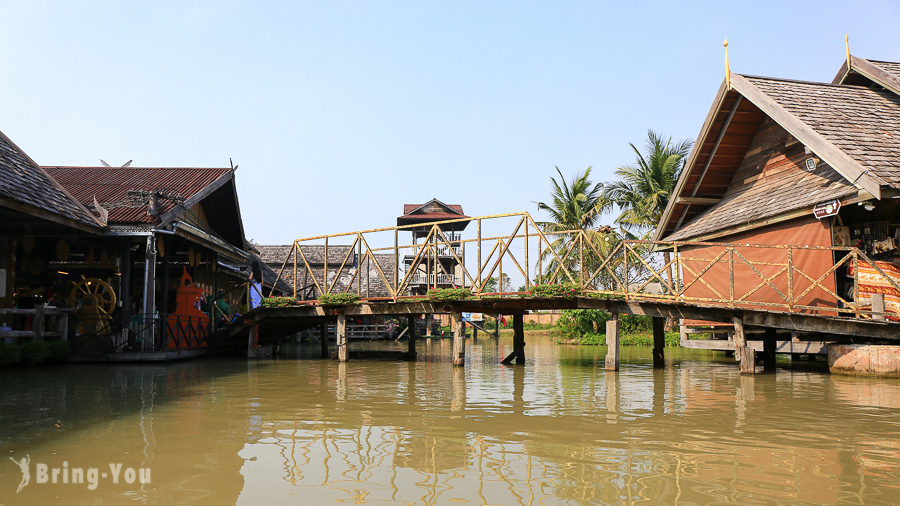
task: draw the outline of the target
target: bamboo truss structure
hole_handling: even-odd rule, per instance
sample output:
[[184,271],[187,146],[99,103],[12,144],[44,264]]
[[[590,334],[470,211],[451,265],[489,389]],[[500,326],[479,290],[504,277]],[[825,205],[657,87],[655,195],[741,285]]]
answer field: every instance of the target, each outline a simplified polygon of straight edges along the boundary
[[[469,289],[474,297],[487,298],[516,296],[529,297],[534,284],[565,284],[576,287],[581,296],[733,308],[746,308],[782,312],[802,312],[857,319],[895,318],[899,315],[860,305],[859,264],[872,265],[885,284],[900,293],[900,285],[861,250],[856,248],[791,245],[769,245],[699,242],[630,240],[594,230],[547,231],[526,212],[457,219],[296,239],[279,272],[278,279],[290,272],[295,299],[303,300],[308,289],[315,289],[316,294],[356,293],[362,301],[402,301],[425,297],[409,294],[412,284],[424,274],[428,288],[437,284],[438,279],[453,280],[453,287]],[[825,272],[807,273],[794,261],[798,251],[831,251],[835,264]],[[525,291],[488,290],[491,277],[502,278],[504,268],[523,277]],[[442,227],[459,222],[476,222],[475,238],[448,237]],[[840,268],[852,267],[849,289],[840,291],[829,282]],[[428,230],[425,240],[417,244],[401,244],[400,233],[415,228]],[[303,250],[306,245],[324,246],[323,265],[318,271]],[[833,306],[803,304],[804,299],[816,289],[833,299]],[[735,272],[753,272],[753,283],[736,284]],[[777,295],[774,301],[752,300],[761,289]],[[438,257],[453,259],[457,273],[447,272]],[[772,250],[783,250],[785,261],[767,261]],[[700,246],[716,253],[712,257],[691,256]],[[487,224],[493,229],[510,230],[506,235],[483,234]],[[376,282],[388,296],[370,297]],[[672,251],[669,261],[660,261],[658,251]],[[410,259],[405,272],[399,272],[402,259]],[[804,280],[805,288],[798,288],[796,280]],[[342,276],[349,276],[349,282],[338,283]],[[339,246],[346,254],[334,256]],[[710,296],[697,295],[699,289]],[[775,283],[780,278],[787,283]]]

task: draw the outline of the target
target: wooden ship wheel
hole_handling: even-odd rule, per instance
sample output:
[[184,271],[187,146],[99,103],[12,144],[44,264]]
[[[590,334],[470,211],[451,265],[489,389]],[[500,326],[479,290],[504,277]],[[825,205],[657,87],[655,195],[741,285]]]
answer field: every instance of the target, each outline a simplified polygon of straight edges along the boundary
[[109,284],[102,280],[94,278],[84,278],[73,287],[67,300],[67,305],[76,308],[75,315],[78,321],[77,328],[77,334],[102,335],[109,335],[111,331],[112,313],[117,300],[115,292]]

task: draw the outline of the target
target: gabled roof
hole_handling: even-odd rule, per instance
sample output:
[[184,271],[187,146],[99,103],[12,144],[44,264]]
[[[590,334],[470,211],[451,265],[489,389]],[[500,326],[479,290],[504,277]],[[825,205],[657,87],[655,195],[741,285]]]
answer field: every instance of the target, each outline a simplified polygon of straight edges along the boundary
[[150,216],[148,199],[129,197],[129,191],[153,192],[158,191],[184,199],[187,208],[229,180],[233,172],[227,168],[152,168],[130,167],[85,167],[53,166],[43,168],[85,207],[93,208],[95,196],[100,205],[109,211],[108,223],[113,224],[155,223],[161,221],[160,217],[176,208],[177,202],[166,198],[158,198],[158,213]]
[[[436,199],[432,199],[424,204],[404,204],[404,215],[397,218],[397,225],[400,226],[438,221],[455,220],[470,218],[464,214],[461,206],[456,204],[446,204]],[[467,227],[468,222],[463,221],[453,225],[454,229],[462,230]]]
[[41,218],[87,230],[98,230],[101,226],[97,218],[59,185],[27,155],[0,131],[0,205]]
[[[723,83],[653,239],[687,239],[735,225],[786,214],[835,197],[861,192],[880,198],[883,188],[900,188],[900,96],[879,86],[838,85],[739,75],[731,73],[730,89]],[[792,187],[789,193],[781,186],[757,193],[758,198],[781,195],[766,206],[753,205],[752,217],[734,208],[743,204],[726,194],[732,179],[759,127],[768,116],[822,161],[813,175],[781,183]]]
[[834,80],[832,84],[841,84],[866,86],[875,84],[891,91],[896,94],[900,94],[900,63],[876,61],[851,56],[849,64],[845,61]]

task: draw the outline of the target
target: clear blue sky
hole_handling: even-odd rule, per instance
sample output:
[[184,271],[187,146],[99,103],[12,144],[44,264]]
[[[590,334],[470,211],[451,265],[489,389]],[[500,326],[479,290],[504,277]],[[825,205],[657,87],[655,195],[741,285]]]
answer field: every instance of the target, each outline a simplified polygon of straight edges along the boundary
[[695,138],[724,75],[722,41],[728,36],[733,72],[830,82],[844,59],[844,34],[849,34],[852,53],[865,58],[900,61],[900,1],[721,2],[389,2],[80,1],[0,0],[0,128],[40,164],[98,165],[100,157],[114,165],[133,159],[136,166],[227,166],[231,156],[238,165],[238,189],[247,237],[262,243],[286,243],[295,238],[393,225],[404,203],[422,203],[433,197],[461,205],[470,216],[537,209],[534,202],[547,199],[555,164],[567,177],[592,165],[596,181],[609,181],[615,168],[634,159],[628,143],[642,144],[648,127],[677,138]]

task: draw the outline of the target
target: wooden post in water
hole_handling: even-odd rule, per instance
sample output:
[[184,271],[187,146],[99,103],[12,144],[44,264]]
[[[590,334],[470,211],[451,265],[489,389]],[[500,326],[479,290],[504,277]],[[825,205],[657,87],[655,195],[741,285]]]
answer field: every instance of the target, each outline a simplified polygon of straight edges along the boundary
[[416,315],[407,315],[408,328],[407,332],[408,342],[408,348],[407,355],[409,360],[415,360],[417,356],[416,347],[417,332],[416,325]]
[[735,352],[734,356],[736,361],[742,361],[742,351],[745,346],[746,348],[746,338],[742,318],[734,317],[732,319],[734,327],[734,334],[733,338],[734,342]]
[[763,356],[764,370],[769,371],[774,371],[776,366],[776,360],[777,338],[776,329],[772,328],[766,328],[763,343]]
[[349,343],[347,335],[346,322],[346,315],[341,314],[337,316],[336,329],[336,342],[338,350],[338,357],[340,362],[344,362],[348,361],[349,355]]
[[609,371],[619,371],[619,322],[617,313],[612,313],[611,318],[606,323],[606,341],[608,349],[605,361],[605,369]]
[[322,358],[329,358],[328,333],[328,324],[327,320],[323,320],[320,326],[320,330],[319,334],[321,354]]
[[516,360],[516,364],[525,364],[525,356],[524,325],[524,315],[513,315],[513,328],[514,332],[513,351],[505,358],[501,362],[501,364],[507,365],[514,359]]
[[756,354],[753,348],[746,346],[740,349],[740,374],[755,374],[756,360]]
[[520,314],[513,315],[514,341],[514,350],[516,354],[516,363],[520,365],[525,365],[525,352],[524,329],[524,315]]
[[453,331],[453,341],[452,362],[454,366],[464,366],[465,362],[465,331],[462,319],[462,313],[457,311],[451,312],[451,327]]
[[657,317],[652,317],[653,343],[653,348],[652,352],[653,358],[653,364],[654,368],[660,368],[665,367],[664,353],[665,343],[665,318]]
[[433,336],[432,327],[433,329],[433,322],[434,314],[425,314],[425,328],[426,326],[425,332],[426,336],[431,337]]

